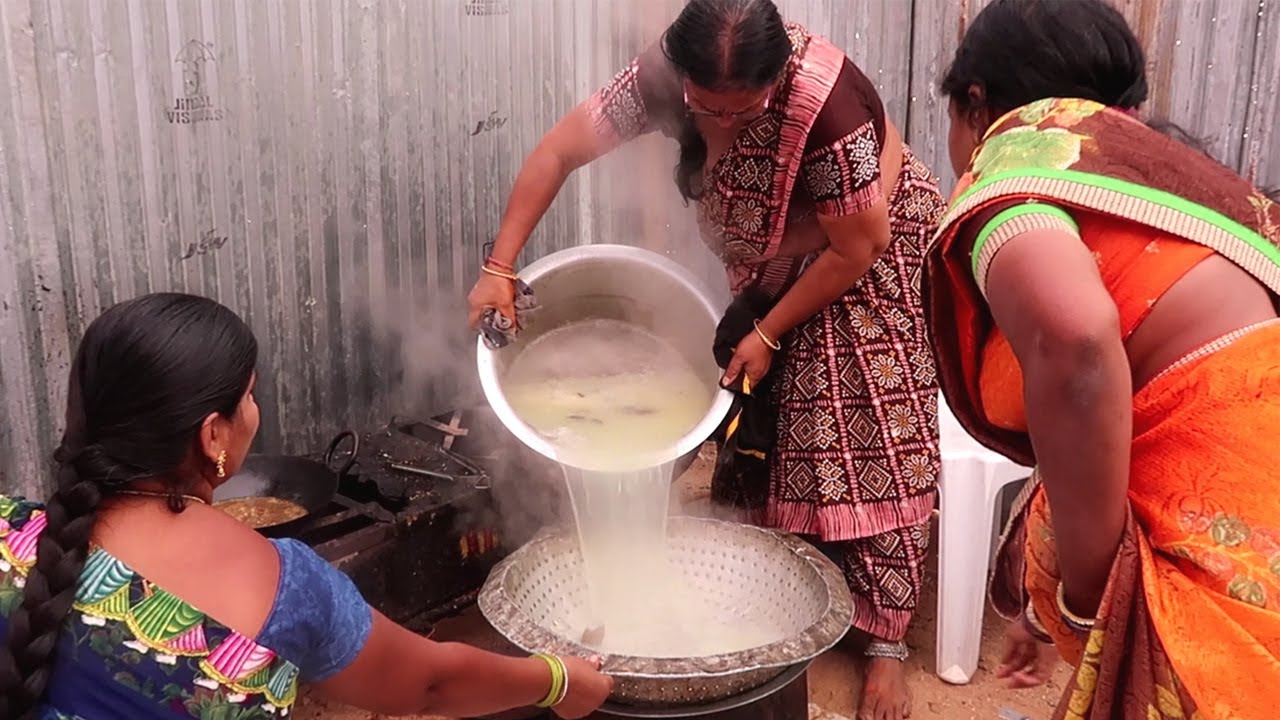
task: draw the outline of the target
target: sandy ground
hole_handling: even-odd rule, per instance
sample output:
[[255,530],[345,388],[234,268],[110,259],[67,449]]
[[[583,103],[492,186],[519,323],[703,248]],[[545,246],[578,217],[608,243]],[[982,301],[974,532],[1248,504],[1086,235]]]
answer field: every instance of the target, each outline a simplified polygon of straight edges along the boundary
[[[914,655],[908,660],[909,683],[914,695],[913,720],[1040,720],[1049,716],[1067,679],[1067,667],[1060,666],[1051,682],[1045,687],[1032,690],[1008,690],[994,675],[1001,647],[1002,621],[992,612],[987,613],[982,654],[977,675],[968,686],[950,686],[934,676],[935,594],[936,562],[931,561],[926,579],[923,602],[908,638]],[[859,690],[859,668],[862,660],[853,652],[839,647],[816,660],[809,673],[811,716],[814,720],[843,720],[853,717]],[[473,608],[460,616],[441,623],[436,629],[436,639],[460,640],[493,647],[497,636]],[[305,695],[292,717],[302,720],[382,720],[380,715],[330,705]],[[697,512],[709,493],[710,467],[705,459],[700,459],[675,486],[689,512]],[[424,716],[416,720],[439,720]]]

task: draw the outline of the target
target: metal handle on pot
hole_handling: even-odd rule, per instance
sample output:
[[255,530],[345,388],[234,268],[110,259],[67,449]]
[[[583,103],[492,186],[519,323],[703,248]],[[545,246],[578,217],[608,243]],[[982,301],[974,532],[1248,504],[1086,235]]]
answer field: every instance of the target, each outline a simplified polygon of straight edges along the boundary
[[344,478],[355,463],[360,443],[358,435],[352,431],[346,430],[341,432],[332,439],[325,453],[324,458],[325,465],[331,470],[334,455],[343,440],[349,438],[352,443],[352,448],[348,459],[336,473],[339,479]]

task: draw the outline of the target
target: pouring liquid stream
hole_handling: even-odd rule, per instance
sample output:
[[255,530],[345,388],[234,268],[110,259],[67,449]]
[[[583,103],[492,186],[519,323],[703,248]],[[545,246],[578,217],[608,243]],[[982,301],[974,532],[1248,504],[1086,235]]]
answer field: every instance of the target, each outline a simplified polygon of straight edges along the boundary
[[561,632],[600,652],[649,657],[696,657],[744,650],[777,640],[774,631],[737,622],[730,608],[718,607],[714,597],[695,588],[669,560],[667,537],[673,462],[652,462],[699,423],[714,399],[710,385],[683,356],[665,342],[635,326],[617,321],[594,320],[564,326],[533,341],[513,363],[505,382],[508,401],[522,419],[556,446],[566,479],[582,553],[586,602],[579,616],[560,618]]

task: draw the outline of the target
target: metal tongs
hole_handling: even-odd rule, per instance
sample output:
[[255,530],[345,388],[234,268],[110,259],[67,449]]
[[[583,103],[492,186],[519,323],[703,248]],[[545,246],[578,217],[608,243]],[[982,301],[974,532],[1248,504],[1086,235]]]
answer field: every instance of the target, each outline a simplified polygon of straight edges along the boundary
[[453,475],[405,464],[392,462],[387,464],[390,469],[452,482],[462,481],[472,483],[476,489],[487,490],[491,488],[490,478],[484,470],[463,456],[441,447],[433,449],[471,473],[466,475]]

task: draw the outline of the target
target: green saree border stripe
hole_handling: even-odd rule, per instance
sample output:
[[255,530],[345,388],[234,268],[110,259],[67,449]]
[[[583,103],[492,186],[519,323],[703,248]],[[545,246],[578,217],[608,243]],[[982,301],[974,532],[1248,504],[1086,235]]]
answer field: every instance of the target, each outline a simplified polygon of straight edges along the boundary
[[1005,223],[1015,218],[1032,214],[1050,215],[1063,220],[1078,231],[1078,224],[1067,212],[1058,207],[1049,204],[1032,202],[1021,204],[1004,210],[993,217],[982,229],[978,234],[971,252],[971,269],[974,276],[978,277],[980,260],[982,250],[990,236]]
[[[980,180],[962,194],[953,204],[953,210],[942,222],[943,229],[955,221],[965,204],[984,190],[998,183],[1012,179],[1029,178],[1074,183],[1117,193],[1173,210],[1210,225],[1239,239],[1249,245],[1280,268],[1280,250],[1255,231],[1207,207],[1170,193],[1146,186],[1101,175],[1070,170],[1059,170],[1044,168],[1029,168],[1002,172]],[[1108,212],[1107,208],[1096,208],[1100,211]]]

